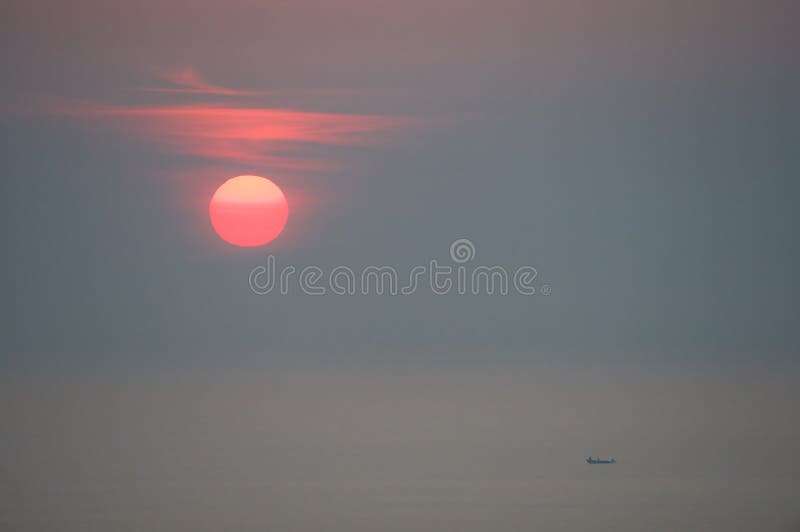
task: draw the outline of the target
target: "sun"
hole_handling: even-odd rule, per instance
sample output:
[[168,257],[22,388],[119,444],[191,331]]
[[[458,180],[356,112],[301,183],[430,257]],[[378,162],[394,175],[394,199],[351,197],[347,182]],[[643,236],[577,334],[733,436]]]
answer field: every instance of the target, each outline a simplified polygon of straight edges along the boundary
[[270,180],[263,177],[252,175],[241,175],[229,179],[220,185],[210,200],[209,215],[213,228],[222,239],[231,244],[243,247],[252,247],[264,245],[272,241],[282,232],[288,218],[288,204],[284,195],[280,188]]

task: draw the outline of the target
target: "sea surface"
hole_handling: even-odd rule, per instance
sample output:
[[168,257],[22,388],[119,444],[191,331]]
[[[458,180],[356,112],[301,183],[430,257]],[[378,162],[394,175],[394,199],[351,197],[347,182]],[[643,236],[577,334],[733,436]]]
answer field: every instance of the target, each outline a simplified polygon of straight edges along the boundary
[[[129,370],[6,373],[0,381],[0,530],[24,532],[211,531],[375,532],[380,531],[566,531],[570,532],[715,531],[800,531],[800,474],[799,371],[791,368],[552,368],[415,368],[371,369]],[[587,465],[584,460],[587,455],[618,459],[615,465]]]

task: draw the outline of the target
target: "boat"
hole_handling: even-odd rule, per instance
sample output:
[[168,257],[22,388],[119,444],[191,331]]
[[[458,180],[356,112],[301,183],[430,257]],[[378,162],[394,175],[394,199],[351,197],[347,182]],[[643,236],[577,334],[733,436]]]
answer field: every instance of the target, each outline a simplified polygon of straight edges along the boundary
[[614,464],[616,463],[616,459],[612,458],[610,459],[606,459],[594,458],[590,456],[585,460],[589,464]]

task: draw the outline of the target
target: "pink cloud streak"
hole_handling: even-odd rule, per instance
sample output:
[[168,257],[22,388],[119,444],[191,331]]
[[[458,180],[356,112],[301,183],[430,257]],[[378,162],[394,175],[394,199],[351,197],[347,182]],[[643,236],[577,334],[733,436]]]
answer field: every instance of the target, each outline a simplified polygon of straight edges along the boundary
[[325,164],[304,157],[304,146],[366,146],[378,142],[383,134],[407,124],[409,119],[376,115],[355,115],[309,112],[288,109],[244,108],[198,104],[194,105],[141,107],[98,104],[84,104],[70,109],[67,113],[83,118],[103,119],[121,123],[126,129],[156,141],[169,151],[212,159],[287,168],[323,168]]
[[[137,135],[155,143],[163,151],[227,163],[254,165],[268,169],[276,168],[309,171],[321,171],[336,168],[329,150],[322,157],[323,147],[364,147],[382,142],[390,134],[415,124],[418,119],[376,114],[350,114],[306,111],[263,105],[254,98],[247,98],[249,104],[209,102],[200,103],[147,105],[137,104],[115,104],[86,101],[63,101],[44,98],[29,101],[24,114],[58,115],[112,125],[125,133]],[[253,91],[240,91],[206,83],[193,69],[183,69],[167,74],[180,87],[174,90],[181,93],[191,92],[222,96],[266,95],[272,93]],[[18,113],[23,106],[16,106],[9,112]]]

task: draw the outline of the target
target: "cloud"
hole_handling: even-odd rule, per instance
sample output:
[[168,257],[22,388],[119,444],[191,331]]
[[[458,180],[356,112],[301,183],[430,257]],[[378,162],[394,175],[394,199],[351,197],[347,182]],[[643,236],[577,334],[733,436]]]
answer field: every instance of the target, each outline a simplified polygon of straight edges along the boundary
[[375,115],[355,115],[307,112],[295,110],[248,107],[244,108],[203,104],[176,106],[129,106],[98,104],[84,104],[72,108],[69,113],[82,118],[104,119],[123,125],[125,129],[142,135],[158,143],[169,151],[217,160],[291,168],[320,168],[320,161],[303,161],[304,147],[323,146],[366,146],[378,142],[382,135],[407,123],[407,119]]
[[209,95],[222,96],[252,96],[266,94],[264,91],[253,91],[232,89],[210,83],[191,67],[186,67],[177,69],[159,71],[159,78],[172,84],[172,87],[150,87],[141,89],[148,92]]
[[163,90],[183,94],[201,94],[225,97],[225,101],[179,104],[142,105],[89,102],[73,102],[57,105],[60,114],[82,119],[102,121],[119,126],[121,130],[142,136],[154,142],[164,151],[220,161],[273,168],[315,170],[331,169],[337,165],[319,156],[322,147],[368,146],[382,141],[388,133],[410,125],[413,121],[409,118],[372,114],[347,114],[305,111],[257,104],[258,98],[244,98],[240,101],[235,97],[263,95],[268,93],[255,91],[238,91],[208,83],[191,68],[167,72],[167,78],[180,87]]

